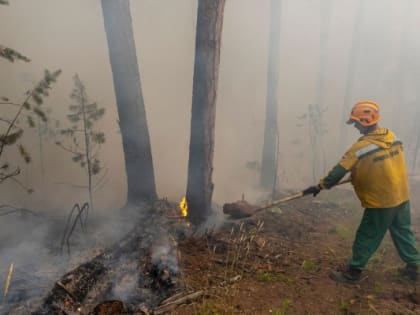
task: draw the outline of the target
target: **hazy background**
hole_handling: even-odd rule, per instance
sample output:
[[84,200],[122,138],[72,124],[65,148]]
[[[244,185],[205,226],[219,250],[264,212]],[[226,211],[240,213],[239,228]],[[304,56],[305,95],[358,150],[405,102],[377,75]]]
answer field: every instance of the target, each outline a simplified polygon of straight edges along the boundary
[[[11,47],[31,58],[31,63],[0,61],[0,95],[21,103],[25,92],[42,77],[44,69],[63,71],[45,103],[52,108],[52,115],[64,125],[73,86],[72,76],[77,73],[86,86],[89,99],[106,108],[106,115],[97,128],[105,132],[107,137],[101,156],[108,170],[107,182],[94,196],[96,208],[115,209],[124,204],[126,189],[123,154],[100,0],[10,0],[10,6],[0,6],[0,44]],[[350,64],[354,75],[350,94],[351,103],[365,98],[377,101],[381,106],[383,126],[394,128],[405,143],[408,159],[418,130],[417,126],[420,74],[420,39],[416,31],[420,28],[420,2],[413,0],[364,0],[357,19],[359,0],[332,1],[325,65],[325,121],[328,132],[323,139],[326,149],[327,169],[333,166],[343,153],[338,148]],[[187,172],[197,0],[132,0],[131,11],[143,92],[151,140],[158,195],[179,201],[185,193]],[[265,109],[270,7],[270,0],[227,0],[224,17],[216,124],[214,178],[214,201],[220,204],[239,199],[243,193],[250,198],[255,196],[259,173],[246,167],[247,163],[261,160]],[[279,86],[278,90],[280,143],[279,178],[281,189],[302,189],[313,183],[311,161],[314,149],[310,147],[308,123],[298,119],[317,98],[319,78],[321,0],[284,0],[281,7]],[[42,185],[36,133],[31,137],[25,134],[25,142],[32,150],[33,162],[23,170],[20,180],[35,189],[35,193],[27,195],[11,180],[0,185],[0,203],[36,209],[53,209],[66,214],[75,202],[87,201],[86,191],[64,183],[85,184],[84,172],[71,161],[71,157],[54,146],[54,138],[46,145],[46,176]],[[346,145],[360,136],[349,125]],[[24,164],[9,150],[6,158],[20,165]]]

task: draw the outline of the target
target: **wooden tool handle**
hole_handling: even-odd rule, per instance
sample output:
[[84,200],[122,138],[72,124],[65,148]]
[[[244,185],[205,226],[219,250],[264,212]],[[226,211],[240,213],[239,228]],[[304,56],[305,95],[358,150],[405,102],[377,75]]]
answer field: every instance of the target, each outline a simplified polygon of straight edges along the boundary
[[285,197],[281,199],[275,201],[271,203],[258,208],[254,211],[256,212],[270,208],[274,206],[283,202],[289,201],[291,200],[300,198],[304,196],[303,192],[301,192],[299,193]]
[[[272,203],[265,205],[256,209],[255,212],[257,212],[277,205],[283,202],[284,202],[300,198],[304,196],[304,192],[300,192],[293,195],[287,196],[285,197],[272,202]],[[351,182],[351,178],[347,178],[347,179],[341,181],[335,185],[333,186],[336,186]]]

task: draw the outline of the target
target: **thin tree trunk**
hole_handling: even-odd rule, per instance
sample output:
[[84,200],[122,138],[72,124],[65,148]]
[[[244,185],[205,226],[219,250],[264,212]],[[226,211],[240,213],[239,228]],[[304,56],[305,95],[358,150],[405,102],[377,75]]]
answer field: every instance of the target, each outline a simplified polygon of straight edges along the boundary
[[[323,118],[323,110],[326,109],[325,102],[325,90],[326,72],[328,56],[328,48],[331,16],[333,3],[332,0],[324,0],[321,2],[320,13],[320,50],[319,63],[318,76],[317,99],[316,103],[320,112],[319,118]],[[316,161],[317,159],[316,178],[318,177],[326,172],[326,163],[324,133],[321,131],[319,135],[319,148],[313,150],[314,154],[317,154]],[[321,119],[320,124],[324,123]]]
[[357,54],[358,54],[360,45],[361,29],[362,18],[364,6],[364,0],[359,0],[357,4],[356,15],[354,21],[352,44],[351,47],[347,72],[345,92],[344,100],[342,110],[342,124],[340,127],[340,137],[338,137],[339,144],[338,147],[340,152],[342,152],[347,144],[347,132],[348,128],[344,121],[347,121],[349,113],[351,109],[351,104],[354,91],[353,91],[356,69]]
[[[420,148],[420,128],[417,123],[416,125],[417,125],[415,129],[416,140],[413,155],[412,162],[411,175],[415,175],[415,171],[416,171],[418,155]],[[420,118],[420,111],[418,108],[417,110],[416,117],[417,117],[416,121],[418,122]]]
[[87,123],[86,110],[85,105],[86,107],[86,94],[84,85],[82,84],[78,76],[76,77],[80,84],[81,93],[80,94],[81,98],[80,99],[83,122],[83,126],[85,145],[86,161],[88,180],[88,190],[90,206],[90,209],[93,213],[94,209],[92,189],[92,177],[91,154],[91,148],[88,133]]
[[320,13],[320,51],[319,60],[317,92],[317,98],[316,103],[322,107],[324,106],[325,100],[325,85],[326,67],[328,50],[329,34],[332,6],[332,0],[324,0],[321,2]]
[[411,50],[409,36],[411,23],[413,19],[414,5],[414,1],[408,0],[401,3],[403,6],[403,21],[401,35],[400,49],[398,63],[398,72],[395,78],[395,84],[392,86],[395,88],[394,101],[392,112],[392,125],[393,129],[399,131],[402,129],[399,133],[400,137],[411,134],[410,128],[404,128],[402,127],[407,126],[399,113],[402,107],[406,107],[408,105],[404,94],[404,90],[407,84],[407,74],[412,71],[412,65],[410,65],[409,55]]
[[277,97],[278,87],[278,76],[279,71],[278,67],[279,61],[280,17],[279,19],[281,0],[271,0],[270,17],[270,28],[269,51],[268,61],[267,82],[266,111],[264,136],[260,180],[260,184],[263,188],[268,189],[272,187],[276,181],[277,173],[277,149],[278,123],[277,125],[278,103]]
[[127,183],[127,203],[131,204],[147,200],[153,200],[157,198],[150,142],[144,102],[142,92],[131,18],[129,0],[102,0],[104,23],[107,38],[118,111],[126,167]]
[[37,116],[38,136],[39,144],[39,148],[40,168],[41,175],[42,197],[42,201],[44,204],[46,200],[45,173],[44,153],[43,138],[43,130],[40,129],[43,128],[49,129],[46,126],[47,123],[42,121],[39,116]]
[[211,201],[213,190],[212,175],[213,167],[215,119],[218,77],[219,69],[221,41],[225,0],[199,0],[198,5],[197,23],[195,49],[195,58],[193,84],[192,108],[188,171],[187,192],[187,200],[189,207],[189,218],[195,224],[200,224],[207,218],[211,211]]

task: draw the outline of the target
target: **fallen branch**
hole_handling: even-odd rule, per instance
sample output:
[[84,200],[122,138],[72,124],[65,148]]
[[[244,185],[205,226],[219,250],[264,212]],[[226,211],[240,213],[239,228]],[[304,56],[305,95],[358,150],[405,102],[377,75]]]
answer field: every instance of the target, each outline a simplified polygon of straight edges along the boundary
[[375,314],[380,315],[382,314],[370,303],[368,303],[369,309],[373,311]]
[[[78,203],[75,204],[69,214],[65,227],[63,235],[60,246],[60,250],[62,254],[64,246],[65,243],[67,246],[68,252],[69,257],[70,255],[70,238],[75,228],[78,221],[80,222],[80,225],[83,232],[85,232],[85,228],[84,227],[86,224],[89,209],[89,205],[86,201],[80,209],[80,207]],[[81,215],[82,215],[84,211],[85,213],[85,222],[83,222]],[[77,213],[74,218],[73,223],[71,221],[73,217],[73,213],[77,210]]]
[[[22,214],[30,214],[36,217],[38,217],[41,215],[37,213],[28,209],[22,208],[18,208],[8,205],[0,205],[0,216],[4,216],[12,213],[19,212]],[[10,208],[10,209],[3,211],[4,208]],[[2,211],[4,212],[1,212]]]
[[6,280],[4,292],[4,297],[6,297],[8,293],[10,285],[13,272],[14,268],[14,264],[12,263],[11,263],[8,274]]
[[[164,314],[174,309],[178,306],[182,304],[188,303],[197,299],[205,295],[205,291],[201,290],[186,295],[180,298],[176,299],[171,302],[165,304],[158,307],[153,310],[153,314],[155,315]],[[172,299],[170,298],[165,301]]]

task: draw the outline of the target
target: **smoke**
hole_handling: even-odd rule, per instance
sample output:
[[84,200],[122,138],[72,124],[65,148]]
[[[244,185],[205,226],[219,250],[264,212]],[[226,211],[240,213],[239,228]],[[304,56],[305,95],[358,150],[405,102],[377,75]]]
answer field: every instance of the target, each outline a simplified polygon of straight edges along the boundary
[[[26,306],[30,308],[38,303],[51,289],[56,281],[64,274],[82,263],[91,259],[110,245],[118,241],[134,226],[138,216],[133,210],[127,209],[123,216],[118,210],[111,215],[90,214],[85,232],[83,232],[78,222],[69,240],[69,248],[65,245],[61,253],[60,244],[63,236],[65,224],[65,218],[61,217],[41,216],[36,216],[29,214],[23,217],[17,212],[1,217],[0,226],[0,282],[3,286],[10,264],[14,264],[14,268],[8,294],[4,301],[3,309],[0,309],[0,313],[5,312],[15,304],[22,305],[23,300],[27,302]],[[114,289],[116,296],[124,297],[126,295],[132,294],[136,279],[135,273],[137,269],[131,266],[132,270],[128,270],[129,276],[134,275],[134,279],[123,277],[124,269],[115,279],[119,279]],[[124,268],[130,268],[129,264]]]
[[[164,234],[160,234],[159,237],[153,244],[151,252],[151,258],[152,264],[156,265],[160,270],[167,269],[171,272],[177,274],[179,271],[178,258],[176,250],[176,245],[175,240],[170,240],[168,235]],[[172,243],[172,247],[171,245],[170,241]]]
[[[100,2],[39,0],[35,1],[13,0],[8,7],[0,6],[0,19],[4,27],[0,28],[0,44],[12,47],[31,58],[30,63],[0,61],[0,94],[18,103],[24,99],[25,94],[42,75],[45,68],[64,70],[45,101],[56,119],[65,121],[73,85],[72,78],[76,72],[85,83],[89,98],[106,108],[106,115],[97,128],[106,133],[106,141],[101,149],[100,155],[108,171],[104,185],[93,194],[97,211],[89,218],[92,228],[86,236],[77,227],[71,239],[72,259],[56,255],[67,214],[73,205],[87,201],[87,191],[79,187],[86,184],[85,172],[73,163],[70,157],[55,147],[53,139],[44,143],[45,175],[42,171],[37,130],[25,130],[25,144],[32,152],[32,163],[24,165],[15,152],[6,152],[2,157],[21,167],[20,182],[34,189],[34,194],[28,195],[12,180],[0,184],[0,206],[7,203],[37,211],[44,216],[23,219],[15,215],[2,216],[0,223],[0,278],[5,275],[11,262],[16,264],[15,276],[19,277],[36,266],[50,270],[46,278],[51,278],[79,261],[90,257],[89,247],[96,243],[99,249],[117,240],[136,222],[136,209],[119,210],[125,203],[126,188],[124,158]],[[359,135],[349,127],[347,139],[338,138],[349,104],[344,104],[345,95],[349,95],[350,103],[367,97],[381,104],[382,126],[394,128],[405,144],[407,159],[413,160],[416,139],[414,129],[418,120],[420,67],[419,62],[420,41],[416,31],[419,27],[419,3],[407,0],[397,2],[388,0],[361,1],[365,4],[358,19],[357,1],[331,1],[325,68],[320,70],[321,26],[320,1],[284,1],[280,15],[279,83],[277,95],[280,154],[278,172],[280,189],[300,189],[312,183],[313,149],[310,145],[311,127],[297,118],[308,113],[308,104],[314,104],[319,92],[319,70],[323,72],[324,83],[325,133],[323,137],[328,168],[333,166],[343,154],[337,148],[337,143],[344,141],[346,146]],[[267,84],[270,0],[233,0],[227,2],[224,19],[217,103],[214,169],[214,213],[201,228],[201,232],[216,230],[226,221],[219,204],[242,199],[257,203],[263,192],[258,189],[259,167],[254,167],[261,161]],[[185,194],[189,148],[189,134],[197,2],[193,0],[180,1],[132,1],[133,26],[152,148],[158,195],[177,201]],[[167,235],[158,239],[152,253],[153,260],[174,271],[179,268],[175,253],[171,251],[171,238]],[[131,290],[134,283],[123,278],[116,284],[115,295],[122,295]],[[0,105],[1,118],[15,110]],[[359,45],[352,52],[355,35]],[[354,33],[358,22],[360,33]]]
[[128,301],[132,299],[136,295],[138,287],[139,275],[139,270],[137,264],[131,260],[124,261],[124,259],[119,261],[120,268],[117,270],[117,274],[114,275],[116,280],[113,287],[112,293],[113,297],[114,297],[123,301]]
[[[342,123],[341,118],[347,111],[343,104],[346,93],[350,93],[351,102],[366,98],[379,101],[383,114],[383,124],[395,128],[403,140],[410,142],[407,124],[397,117],[414,117],[419,66],[417,60],[420,43],[415,31],[418,27],[418,3],[409,0],[398,2],[375,0],[364,4],[360,18],[355,1],[331,2],[325,68],[320,70],[321,2],[285,1],[280,11],[279,50],[278,122],[280,137],[279,183],[282,188],[300,188],[312,181],[312,150],[309,140],[310,131],[307,125],[300,126],[297,117],[307,112],[308,104],[314,104],[319,93],[319,71],[323,72],[326,128],[324,139],[328,169],[344,152],[337,152],[337,142],[356,140],[357,134],[345,140],[336,138]],[[101,154],[109,171],[106,184],[93,195],[99,208],[113,209],[124,204],[126,189],[121,139],[118,129],[118,120],[100,3],[87,3],[81,0],[66,3],[44,0],[36,4],[17,0],[0,9],[0,18],[4,25],[14,27],[13,37],[6,26],[0,32],[3,43],[21,51],[33,60],[29,63],[2,63],[0,94],[18,100],[46,68],[61,68],[63,72],[46,101],[57,117],[63,118],[70,103],[69,94],[72,88],[72,76],[77,72],[85,83],[90,98],[106,108],[106,116],[101,127],[108,137]],[[172,3],[132,1],[131,6],[140,72],[153,153],[157,189],[160,196],[176,199],[185,194],[187,172],[194,47],[197,3],[193,0]],[[246,168],[248,163],[261,160],[268,63],[270,1],[234,0],[226,3],[223,30],[216,122],[214,173],[214,201],[219,203],[240,198],[243,193],[251,199],[258,196],[258,172]],[[76,184],[84,183],[84,173],[72,167],[68,156],[46,144],[46,183],[41,185],[38,154],[33,154],[34,161],[27,168],[28,182],[37,188],[32,196],[27,197],[28,204],[51,209],[66,208],[61,203],[72,204],[86,199],[86,194],[73,186],[55,184],[65,182]],[[16,202],[21,198],[14,185],[2,185],[0,192],[5,201]],[[346,91],[351,57],[354,73],[352,91]],[[353,37],[358,36],[359,48],[352,52]],[[360,33],[352,34],[358,20]],[[42,198],[41,190],[47,192],[47,198]],[[79,23],[73,23],[76,15]]]

